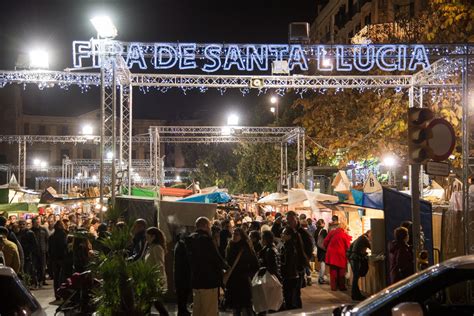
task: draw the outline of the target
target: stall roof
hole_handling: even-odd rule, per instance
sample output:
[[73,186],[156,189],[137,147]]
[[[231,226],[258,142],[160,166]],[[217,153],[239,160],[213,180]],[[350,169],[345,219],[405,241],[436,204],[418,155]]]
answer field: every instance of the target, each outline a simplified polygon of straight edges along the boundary
[[220,204],[227,203],[231,201],[231,199],[230,195],[224,192],[212,192],[214,193],[204,194],[199,194],[187,197],[188,198],[181,199],[176,202],[186,202],[205,203],[215,203]]
[[288,194],[282,193],[272,193],[258,200],[257,204],[259,204],[280,205],[288,201]]

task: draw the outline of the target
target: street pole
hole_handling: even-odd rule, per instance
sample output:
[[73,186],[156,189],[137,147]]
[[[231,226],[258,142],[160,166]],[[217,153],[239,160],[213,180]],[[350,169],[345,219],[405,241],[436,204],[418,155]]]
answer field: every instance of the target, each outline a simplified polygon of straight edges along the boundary
[[417,261],[420,245],[420,234],[421,236],[420,227],[421,222],[420,217],[420,168],[421,164],[417,163],[410,164],[411,186],[411,197],[412,219],[412,232],[413,238],[412,240],[413,244],[414,272],[418,271]]

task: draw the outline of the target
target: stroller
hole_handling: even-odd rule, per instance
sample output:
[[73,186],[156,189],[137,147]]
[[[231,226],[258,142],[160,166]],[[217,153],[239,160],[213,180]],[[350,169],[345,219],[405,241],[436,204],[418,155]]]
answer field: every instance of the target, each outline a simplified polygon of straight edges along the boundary
[[92,289],[96,286],[98,281],[92,277],[91,271],[86,271],[81,273],[74,273],[66,282],[61,285],[57,292],[58,296],[62,298],[64,301],[56,310],[55,315],[61,312],[66,316],[71,315],[91,315],[96,310],[92,303],[91,294]]

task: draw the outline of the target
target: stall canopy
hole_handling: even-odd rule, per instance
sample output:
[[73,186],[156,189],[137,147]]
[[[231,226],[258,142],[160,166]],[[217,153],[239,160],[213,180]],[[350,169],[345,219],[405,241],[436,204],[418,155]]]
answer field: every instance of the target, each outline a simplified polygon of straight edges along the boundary
[[308,201],[311,207],[316,207],[316,202],[338,202],[338,197],[336,196],[310,191],[302,189],[292,189],[288,191],[288,204],[291,205],[297,204],[306,201]]
[[280,205],[288,201],[288,195],[284,193],[272,193],[258,200],[257,204],[276,205]]
[[211,203],[222,204],[227,203],[231,201],[231,199],[230,195],[225,192],[212,192],[214,193],[204,194],[199,194],[187,197],[188,198],[181,199],[177,201],[180,202],[185,202],[204,203]]

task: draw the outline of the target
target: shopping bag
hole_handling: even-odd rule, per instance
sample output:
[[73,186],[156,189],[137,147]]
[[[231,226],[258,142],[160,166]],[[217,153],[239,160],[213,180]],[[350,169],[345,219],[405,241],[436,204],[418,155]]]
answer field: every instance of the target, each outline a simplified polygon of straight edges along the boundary
[[278,279],[273,275],[267,271],[264,274],[257,272],[253,278],[251,284],[253,306],[256,313],[273,310],[274,311],[278,311],[283,303],[283,297],[282,286]]

